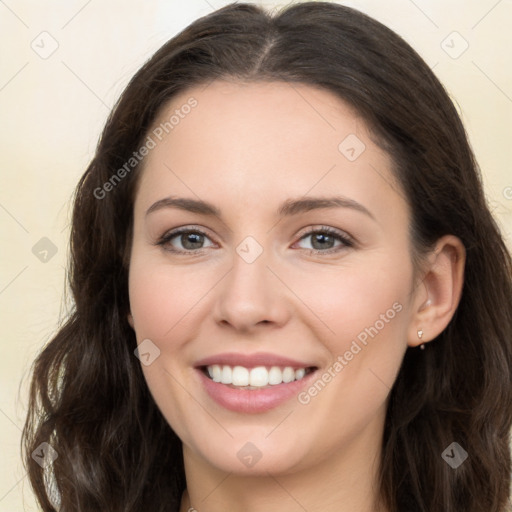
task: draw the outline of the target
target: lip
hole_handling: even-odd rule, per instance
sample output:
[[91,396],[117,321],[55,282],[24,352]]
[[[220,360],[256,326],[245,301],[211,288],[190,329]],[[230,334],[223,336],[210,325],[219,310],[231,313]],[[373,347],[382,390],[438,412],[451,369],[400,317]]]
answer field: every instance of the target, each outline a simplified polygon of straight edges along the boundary
[[275,366],[284,367],[288,366],[295,369],[313,367],[318,367],[314,363],[295,360],[287,357],[269,353],[260,352],[252,354],[232,353],[223,353],[204,358],[194,364],[195,368],[218,364],[218,365],[241,366],[249,369],[259,366],[264,366],[268,367]]
[[[218,404],[231,411],[248,414],[262,413],[277,407],[295,396],[315,378],[319,365],[311,362],[295,360],[281,355],[263,352],[253,354],[231,353],[222,353],[207,357],[196,362],[194,366],[201,384],[209,396]],[[271,367],[273,366],[298,368],[314,368],[314,370],[300,380],[281,384],[261,389],[246,390],[233,388],[221,383],[215,382],[206,376],[204,371],[205,367],[215,365],[242,366],[249,369],[259,366]]]

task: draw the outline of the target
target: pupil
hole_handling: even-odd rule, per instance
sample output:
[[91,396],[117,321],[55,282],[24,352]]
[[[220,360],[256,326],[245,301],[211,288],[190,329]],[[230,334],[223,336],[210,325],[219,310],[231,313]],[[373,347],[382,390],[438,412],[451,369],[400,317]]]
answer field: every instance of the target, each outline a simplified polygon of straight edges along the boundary
[[[315,247],[315,243],[323,240],[324,242],[327,241],[328,243],[330,238],[332,242],[332,238],[330,235],[322,234],[316,234],[313,238],[313,244],[312,244],[314,248],[318,248],[319,247]],[[321,242],[319,248],[325,248],[326,246],[326,244]]]
[[185,248],[192,249],[199,248],[194,246],[192,247],[187,247],[187,244],[193,244],[191,245],[197,244],[201,245],[202,239],[201,241],[202,235],[195,233],[190,233],[182,236],[182,243]]

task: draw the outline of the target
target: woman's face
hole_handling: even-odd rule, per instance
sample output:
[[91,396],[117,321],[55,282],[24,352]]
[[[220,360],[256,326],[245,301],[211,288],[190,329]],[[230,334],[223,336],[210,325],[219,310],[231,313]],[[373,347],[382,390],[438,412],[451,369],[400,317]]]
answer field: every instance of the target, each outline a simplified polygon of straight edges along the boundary
[[371,140],[365,123],[354,111],[329,92],[304,85],[280,83],[238,84],[216,81],[205,87],[191,89],[175,98],[154,124],[134,207],[134,231],[129,277],[130,321],[136,333],[142,366],[149,389],[166,419],[183,442],[186,456],[207,467],[244,474],[290,473],[343,458],[355,462],[380,445],[387,400],[406,349],[418,327],[413,324],[414,285],[408,233],[409,209],[392,175],[390,158]]

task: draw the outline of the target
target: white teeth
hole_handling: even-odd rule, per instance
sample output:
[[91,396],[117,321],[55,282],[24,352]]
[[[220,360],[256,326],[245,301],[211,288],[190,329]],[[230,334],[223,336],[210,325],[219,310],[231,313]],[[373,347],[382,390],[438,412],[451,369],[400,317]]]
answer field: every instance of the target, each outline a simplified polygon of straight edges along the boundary
[[212,375],[212,379],[216,382],[221,382],[221,367],[218,365],[214,365],[211,367]]
[[270,385],[274,385],[281,384],[282,382],[282,372],[280,368],[275,366],[272,366],[269,372],[269,376],[268,380]]
[[306,374],[306,368],[300,368],[295,370],[291,367],[286,367],[282,368],[275,366],[268,368],[264,366],[260,366],[250,369],[240,366],[236,366],[232,367],[227,365],[212,365],[207,367],[208,376],[215,382],[219,382],[223,384],[244,387],[248,386],[255,387],[264,387],[270,385],[277,385],[283,383],[289,383],[295,380],[301,380]]
[[288,383],[293,381],[294,379],[295,381],[295,371],[290,367],[285,367],[282,376],[283,374],[283,382]]
[[303,378],[305,374],[305,369],[302,368],[295,371],[295,380],[299,380]]
[[249,382],[250,386],[261,387],[268,385],[269,381],[269,373],[265,367],[256,367],[251,369],[250,373]]
[[221,381],[223,383],[229,384],[232,383],[232,370],[230,366],[223,366],[222,368]]
[[[232,384],[236,386],[249,386],[249,370],[241,366],[235,366],[232,370],[232,381],[230,378],[230,382],[220,381],[224,384]],[[223,367],[226,368],[226,366]]]

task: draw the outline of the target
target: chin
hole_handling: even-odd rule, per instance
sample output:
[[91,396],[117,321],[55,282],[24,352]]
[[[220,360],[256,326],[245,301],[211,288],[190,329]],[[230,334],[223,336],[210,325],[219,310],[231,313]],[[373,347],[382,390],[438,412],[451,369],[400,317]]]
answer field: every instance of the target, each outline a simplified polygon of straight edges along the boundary
[[264,476],[282,474],[290,474],[305,468],[311,462],[303,445],[297,451],[297,443],[288,441],[288,445],[283,444],[283,440],[276,438],[273,442],[263,436],[251,441],[249,437],[231,439],[215,446],[199,446],[194,450],[197,456],[203,459],[207,464],[225,472],[243,476]]

